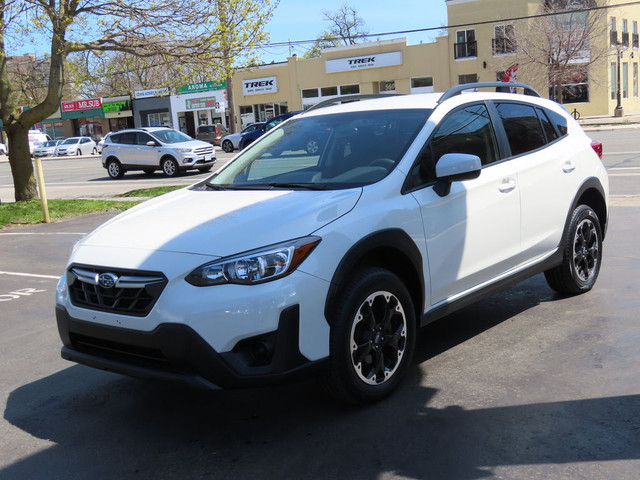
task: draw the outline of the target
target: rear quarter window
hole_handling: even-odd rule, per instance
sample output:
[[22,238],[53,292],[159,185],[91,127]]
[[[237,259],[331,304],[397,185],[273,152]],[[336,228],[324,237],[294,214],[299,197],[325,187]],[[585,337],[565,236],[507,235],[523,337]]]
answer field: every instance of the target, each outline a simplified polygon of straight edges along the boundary
[[519,103],[497,103],[496,108],[502,121],[511,151],[511,156],[517,156],[542,147],[547,143],[544,131],[535,109],[533,106]]

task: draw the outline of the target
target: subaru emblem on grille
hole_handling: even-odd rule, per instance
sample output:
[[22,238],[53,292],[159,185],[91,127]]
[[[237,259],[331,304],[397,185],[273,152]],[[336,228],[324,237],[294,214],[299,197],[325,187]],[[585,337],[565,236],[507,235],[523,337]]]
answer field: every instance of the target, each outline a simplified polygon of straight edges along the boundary
[[102,273],[98,275],[97,282],[99,286],[108,289],[113,288],[118,280],[118,278],[115,274],[111,273]]

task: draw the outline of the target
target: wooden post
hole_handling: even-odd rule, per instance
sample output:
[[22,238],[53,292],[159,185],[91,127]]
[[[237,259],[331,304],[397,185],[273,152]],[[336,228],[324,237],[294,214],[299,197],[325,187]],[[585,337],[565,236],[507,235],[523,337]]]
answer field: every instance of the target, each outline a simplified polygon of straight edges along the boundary
[[35,157],[36,169],[37,182],[38,186],[38,191],[40,196],[42,207],[44,222],[46,223],[50,223],[50,220],[46,192],[43,172],[42,167],[42,162],[40,157]]

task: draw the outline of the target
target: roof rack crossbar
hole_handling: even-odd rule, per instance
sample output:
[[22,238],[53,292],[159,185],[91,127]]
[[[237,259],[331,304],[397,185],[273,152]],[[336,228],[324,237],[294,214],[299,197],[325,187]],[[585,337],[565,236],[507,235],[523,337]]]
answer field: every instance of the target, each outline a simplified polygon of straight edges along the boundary
[[439,104],[450,98],[462,93],[463,91],[481,88],[496,88],[496,91],[502,91],[500,89],[522,88],[525,95],[541,97],[541,95],[532,87],[528,85],[520,83],[504,82],[478,82],[476,83],[460,84],[449,89],[442,95],[438,101]]
[[371,99],[382,98],[394,96],[399,96],[404,94],[384,94],[381,93],[377,94],[358,94],[341,96],[328,99],[320,102],[311,106],[304,111],[306,112],[340,103]]

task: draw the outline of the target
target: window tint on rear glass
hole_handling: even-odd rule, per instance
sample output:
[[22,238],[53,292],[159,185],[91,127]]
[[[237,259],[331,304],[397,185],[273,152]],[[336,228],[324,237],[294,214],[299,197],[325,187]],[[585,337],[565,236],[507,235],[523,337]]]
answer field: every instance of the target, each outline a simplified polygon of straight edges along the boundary
[[512,157],[514,156],[538,149],[546,144],[545,136],[539,119],[533,106],[516,103],[500,103],[495,106],[502,120],[511,150]]
[[552,142],[560,137],[559,136],[556,130],[550,121],[543,109],[537,108],[536,110],[538,114],[541,123],[544,131],[546,135],[546,138],[548,143]]
[[551,110],[544,109],[548,115],[550,120],[556,127],[561,136],[565,136],[568,132],[568,126],[567,119],[563,116]]

